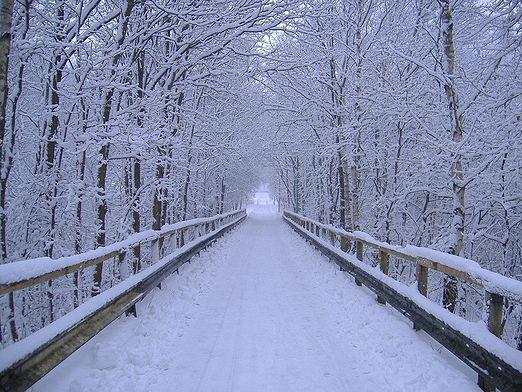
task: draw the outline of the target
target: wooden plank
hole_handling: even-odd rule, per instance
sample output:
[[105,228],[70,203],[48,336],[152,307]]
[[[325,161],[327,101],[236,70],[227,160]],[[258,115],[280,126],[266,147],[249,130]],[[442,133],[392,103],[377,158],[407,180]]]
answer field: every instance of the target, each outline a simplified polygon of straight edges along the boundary
[[20,280],[14,283],[8,284],[0,284],[0,295],[5,294],[41,283],[46,282],[89,267],[100,263],[111,258],[119,256],[119,255],[126,250],[116,250],[104,255],[96,258],[90,259],[84,262],[65,267],[61,269],[50,272],[31,279],[24,280]]
[[415,262],[417,261],[417,257],[392,249],[388,248],[381,247],[379,248],[383,250],[391,256],[393,256],[398,257],[411,262]]
[[313,236],[301,230],[290,222],[286,220],[301,236],[310,242],[327,257],[335,262],[346,271],[359,279],[366,286],[384,299],[392,306],[416,324],[432,337],[485,379],[502,391],[509,392],[517,392],[522,390],[522,373],[502,359],[491,353],[474,341],[422,308],[409,298],[401,294],[394,289],[364,270],[356,266],[348,260],[325,246]]
[[7,369],[0,370],[0,391],[20,392],[26,390],[109,324],[116,318],[140,300],[163,280],[187,261],[194,255],[211,244],[218,238],[239,224],[245,219],[246,215],[236,221],[222,227],[214,234],[203,242],[195,245],[181,254],[172,257],[170,261],[160,269],[104,305],[95,313],[87,316],[69,329],[49,341],[30,355]]
[[457,278],[462,281],[471,283],[476,284],[482,287],[483,285],[481,281],[474,278],[465,272],[458,270],[437,262],[426,258],[419,257],[417,259],[417,263],[427,268],[435,270],[443,273],[450,276]]
[[355,237],[357,241],[361,242],[362,244],[374,249],[381,249],[382,246],[380,244],[368,241],[363,239],[359,239],[356,237]]

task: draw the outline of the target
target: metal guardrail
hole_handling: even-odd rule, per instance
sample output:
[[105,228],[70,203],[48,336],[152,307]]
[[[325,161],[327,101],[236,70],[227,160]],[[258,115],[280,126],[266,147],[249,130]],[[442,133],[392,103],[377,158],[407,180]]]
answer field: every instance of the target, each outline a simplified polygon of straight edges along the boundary
[[[193,256],[240,223],[246,216],[244,209],[215,217],[184,222],[165,228],[158,232],[148,233],[144,236],[146,241],[155,241],[157,245],[155,253],[156,263],[87,301],[65,316],[57,320],[57,329],[52,323],[19,342],[14,343],[0,352],[0,390],[14,392],[26,390],[119,316],[130,309],[148,293]],[[116,244],[101,251],[102,256],[89,257],[76,263],[50,271],[30,279],[14,279],[3,286],[7,290],[14,290],[20,287],[27,287],[28,282],[42,282],[42,276],[52,277],[64,275],[75,269],[82,269],[112,257],[114,252],[124,252],[144,239],[140,237],[139,241],[128,241]],[[161,239],[174,234],[179,230],[184,230],[198,225],[205,233],[162,258],[158,259],[162,251]],[[11,359],[5,359],[7,351]]]
[[[420,256],[413,251],[401,250],[397,247],[373,239],[364,233],[350,233],[315,221],[301,215],[286,211],[283,215],[286,222],[303,237],[311,243],[322,253],[338,264],[340,268],[354,276],[357,284],[368,286],[377,296],[377,300],[383,304],[387,302],[413,322],[416,329],[421,328],[479,374],[479,385],[483,390],[494,391],[495,387],[503,391],[522,391],[522,353],[511,347],[499,339],[503,308],[503,294],[520,301],[520,292],[521,282],[501,276],[497,280],[491,271],[472,273],[447,265],[446,260],[433,260]],[[484,287],[488,306],[488,328],[492,335],[480,338],[468,336],[466,332],[458,327],[459,322],[448,322],[443,313],[450,315],[454,319],[468,323],[434,303],[427,304],[428,269],[432,269]],[[417,282],[418,292],[422,295],[414,301],[409,295],[408,287],[388,277],[389,261],[390,254],[417,264]],[[364,245],[379,249],[380,271],[362,263]],[[346,253],[351,247],[350,241],[355,241],[356,260],[353,260],[353,255]],[[433,306],[439,307],[442,312],[429,311]],[[492,279],[496,281],[495,285],[483,278]],[[340,250],[331,244],[340,243]],[[327,238],[330,242],[324,241],[321,236]],[[430,252],[418,252],[424,254]]]

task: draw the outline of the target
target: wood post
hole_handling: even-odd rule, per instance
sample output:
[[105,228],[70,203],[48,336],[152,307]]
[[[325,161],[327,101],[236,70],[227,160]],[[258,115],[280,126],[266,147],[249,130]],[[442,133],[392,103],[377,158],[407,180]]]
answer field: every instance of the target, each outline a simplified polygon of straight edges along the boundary
[[[155,264],[160,258],[161,252],[162,239],[158,237],[158,239],[152,241],[151,246],[152,244],[151,255],[151,264]],[[134,307],[133,312],[133,313],[136,317],[136,310]],[[158,288],[162,289],[161,288],[161,284],[162,283],[158,284]]]
[[[363,244],[361,241],[357,240],[356,241],[356,256],[358,260],[363,261]],[[358,286],[362,286],[362,282],[360,282],[358,278],[355,278],[355,282]]]
[[329,231],[330,239],[331,244],[334,245],[335,245],[336,241],[336,233],[332,231]]
[[350,247],[350,243],[349,239],[345,236],[341,235],[340,242],[341,250],[345,252],[348,252]]
[[320,228],[316,223],[315,228],[315,232],[316,236],[320,237]]
[[168,244],[168,249],[169,253],[172,253],[173,251],[177,246],[177,235],[175,231],[172,231],[169,237]]
[[423,296],[427,297],[428,279],[428,270],[425,266],[418,264],[417,265],[416,269],[417,281],[417,286],[418,290]]
[[[386,275],[388,275],[389,271],[389,254],[383,250],[379,248],[379,254],[380,268],[382,272]],[[381,304],[386,304],[386,303],[385,299],[379,296],[377,296],[377,301]]]
[[[503,296],[495,293],[491,293],[487,291],[485,293],[486,304],[488,311],[487,326],[489,331],[497,337],[501,338],[502,332],[503,304],[504,300]],[[478,384],[480,388],[484,391],[489,392],[495,392],[496,390],[495,386],[488,380],[479,375],[478,378]]]
[[160,238],[153,240],[151,244],[152,247],[151,252],[151,263],[153,264],[159,260],[160,256]]
[[486,300],[488,307],[488,330],[496,336],[500,338],[502,334],[503,303],[504,299],[502,295],[485,291]]
[[[418,263],[417,262],[416,268],[417,286],[419,293],[426,297],[427,297],[428,281],[428,268]],[[414,322],[412,327],[416,330],[420,330],[421,329],[419,325]]]
[[[340,247],[343,252],[348,252],[350,247],[350,244],[349,240],[346,236],[340,235]],[[341,271],[343,271],[345,270],[341,267],[339,267]]]
[[179,236],[179,247],[183,247],[185,244],[185,229],[182,228],[178,230]]

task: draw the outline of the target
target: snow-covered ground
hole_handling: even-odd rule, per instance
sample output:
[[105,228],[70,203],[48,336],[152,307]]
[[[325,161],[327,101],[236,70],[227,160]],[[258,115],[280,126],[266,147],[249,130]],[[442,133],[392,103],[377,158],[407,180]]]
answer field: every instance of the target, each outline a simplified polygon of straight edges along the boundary
[[372,293],[355,285],[353,281],[306,243],[285,224],[270,205],[250,207],[247,221],[199,256],[165,281],[162,290],[156,290],[138,305],[139,318],[120,318],[34,386],[33,391],[126,391],[249,391],[477,391],[475,375],[422,333],[415,332],[407,321],[390,307],[377,304]]

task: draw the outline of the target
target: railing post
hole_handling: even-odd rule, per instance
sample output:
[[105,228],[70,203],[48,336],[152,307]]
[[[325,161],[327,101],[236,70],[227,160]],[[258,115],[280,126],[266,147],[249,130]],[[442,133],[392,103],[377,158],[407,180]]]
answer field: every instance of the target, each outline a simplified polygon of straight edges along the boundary
[[[136,305],[134,302],[125,312],[125,316],[132,316],[137,317],[137,312]],[[153,251],[151,256],[152,258],[153,261],[154,259],[154,251]],[[152,245],[154,250],[154,243],[158,241],[153,241]],[[137,274],[140,271],[136,271]]]
[[160,256],[160,239],[158,236],[158,238],[152,241],[151,246],[152,244],[151,253],[151,260],[152,264],[153,264],[159,260]]
[[[488,311],[487,326],[489,331],[497,337],[501,338],[502,332],[503,305],[504,299],[502,295],[497,294],[486,291],[485,294],[486,304]],[[495,386],[486,379],[479,375],[478,378],[478,384],[480,388],[484,391],[489,392],[493,392],[496,390]]]
[[[175,243],[176,238],[175,236],[175,232],[171,232],[169,235],[167,240],[165,241],[166,245],[164,245],[163,253],[164,252],[172,252],[174,246],[173,243]],[[167,249],[164,248],[166,247]]]
[[[416,268],[417,288],[420,294],[421,294],[426,297],[427,297],[428,284],[428,268],[422,265],[418,262],[417,261]],[[421,329],[419,325],[418,324],[414,322],[412,327],[416,330],[420,330]]]
[[318,237],[320,237],[320,229],[319,225],[315,224],[315,235]]
[[[363,261],[363,242],[359,240],[356,240],[356,256],[358,260]],[[358,286],[362,286],[362,282],[356,277],[355,280],[355,282]]]
[[499,294],[493,293],[487,291],[485,293],[489,311],[488,318],[488,330],[496,336],[500,338],[502,333],[503,304],[504,300],[503,296]]
[[349,251],[350,246],[350,242],[348,238],[346,236],[342,235],[341,234],[340,243],[341,249],[344,253],[345,252]]
[[[163,238],[159,237],[157,239],[152,241],[151,258],[151,264],[155,264],[160,258],[162,243],[162,239]],[[156,286],[160,289],[161,289],[161,282]]]
[[[389,271],[389,254],[385,251],[383,249],[379,249],[379,254],[380,268],[382,272],[386,275],[388,275]],[[386,304],[386,303],[385,299],[379,296],[377,296],[377,301],[381,304]]]
[[[340,247],[343,252],[347,252],[349,251],[350,243],[347,237],[341,234],[340,237]],[[339,267],[340,271],[344,271],[344,270],[341,266]]]
[[[127,253],[127,251],[125,250],[120,252],[117,258],[118,262],[119,280],[121,281],[129,277],[129,275],[132,274],[132,266],[129,266],[125,261]],[[128,272],[131,271],[130,274]]]
[[179,247],[183,247],[185,244],[185,230],[186,229],[182,228],[178,230],[179,243]]
[[333,231],[329,231],[330,236],[330,240],[331,244],[335,246],[336,238],[336,233]]

